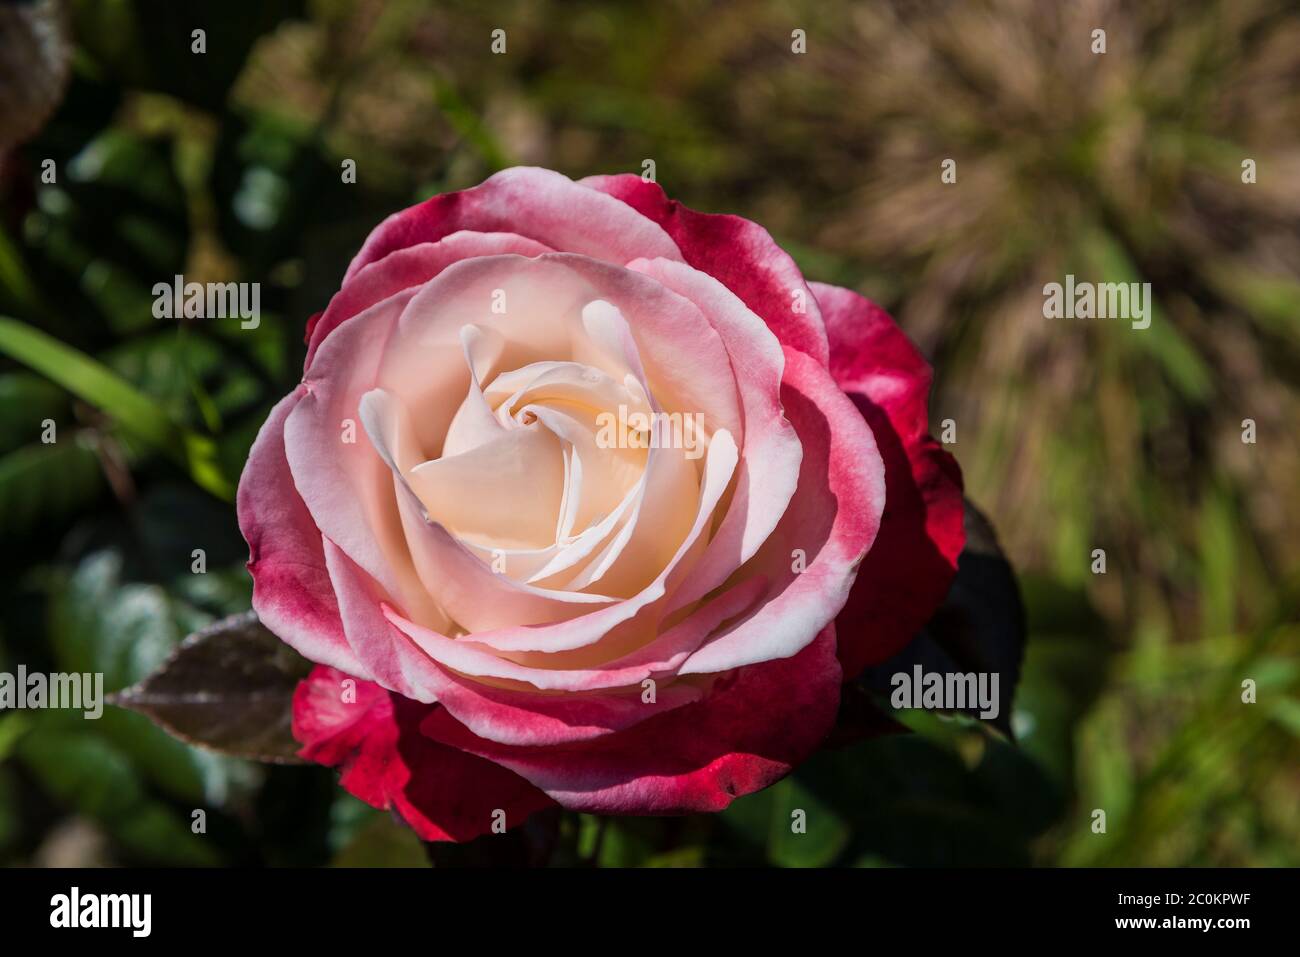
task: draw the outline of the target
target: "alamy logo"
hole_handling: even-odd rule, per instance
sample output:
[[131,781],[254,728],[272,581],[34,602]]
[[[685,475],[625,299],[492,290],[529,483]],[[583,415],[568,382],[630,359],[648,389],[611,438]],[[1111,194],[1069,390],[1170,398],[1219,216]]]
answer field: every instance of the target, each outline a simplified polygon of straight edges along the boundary
[[177,274],[172,284],[160,281],[151,288],[154,296],[153,316],[160,319],[199,318],[240,318],[242,329],[256,329],[260,323],[260,283],[210,283],[184,282],[182,275]]
[[915,664],[912,672],[897,672],[891,678],[892,691],[890,701],[894,709],[959,710],[973,710],[977,708],[980,717],[987,720],[996,719],[1000,711],[999,698],[999,676],[997,672],[989,673],[924,672],[921,664]]
[[1147,329],[1151,320],[1151,283],[1106,283],[1076,282],[1073,274],[1067,274],[1065,283],[1048,283],[1043,287],[1044,301],[1043,312],[1044,318],[1115,319],[1131,320],[1132,329]]
[[73,886],[68,894],[56,894],[51,899],[50,925],[54,928],[130,928],[134,937],[149,937],[151,930],[151,894],[81,894],[78,887]]
[[602,411],[596,417],[597,431],[596,446],[603,449],[618,448],[623,449],[676,448],[685,450],[687,459],[697,459],[704,454],[704,417],[702,413],[656,412],[629,411],[627,405],[619,405],[618,412]]
[[39,672],[28,672],[24,665],[19,665],[16,673],[0,672],[0,710],[47,709],[64,709],[83,710],[83,717],[92,720],[100,718],[103,712],[103,673],[55,673],[47,675]]

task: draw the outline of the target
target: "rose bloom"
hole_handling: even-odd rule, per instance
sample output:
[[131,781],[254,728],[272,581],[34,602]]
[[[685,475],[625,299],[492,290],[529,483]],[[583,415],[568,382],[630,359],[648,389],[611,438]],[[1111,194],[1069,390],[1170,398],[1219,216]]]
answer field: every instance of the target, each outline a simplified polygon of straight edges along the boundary
[[928,366],[885,311],[851,291],[808,282],[762,228],[740,217],[692,212],[634,174],[570,180],[550,170],[506,169],[475,188],[438,196],[387,218],[366,239],[325,311],[311,321],[303,381],[274,408],[253,445],[237,494],[240,527],[250,546],[255,608],[265,626],[318,665],[294,696],[294,728],[305,758],[341,769],[341,785],[368,804],[395,810],[426,840],[466,840],[554,805],[585,812],[652,815],[716,810],[783,777],[817,748],[835,722],[842,682],[901,650],[945,596],[963,543],[961,481],[955,462],[927,435]]

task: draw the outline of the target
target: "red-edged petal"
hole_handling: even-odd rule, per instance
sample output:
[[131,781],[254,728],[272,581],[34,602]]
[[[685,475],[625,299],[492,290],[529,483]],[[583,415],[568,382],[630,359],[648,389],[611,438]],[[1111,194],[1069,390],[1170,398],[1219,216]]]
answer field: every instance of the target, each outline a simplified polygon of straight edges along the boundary
[[770,326],[782,344],[798,349],[826,365],[830,354],[816,299],[793,260],[761,226],[736,215],[699,213],[669,199],[659,185],[632,174],[586,177],[579,184],[615,197],[659,225],[673,239],[687,263],[721,281]]
[[340,783],[349,792],[374,807],[396,811],[424,841],[465,841],[490,832],[496,810],[504,811],[506,827],[514,827],[553,802],[521,778],[500,766],[430,739],[419,732],[419,725],[437,705],[423,705],[331,668],[319,666],[296,689],[293,705],[293,734],[303,746],[299,753],[303,758],[341,769]]
[[544,244],[557,251],[578,253],[619,265],[639,257],[681,259],[681,254],[662,229],[619,204],[551,170],[519,166],[498,172],[478,186],[466,190],[442,194],[390,216],[372,232],[348,268],[345,283],[368,264],[410,245],[435,241],[460,230],[515,233]]
[[837,383],[853,400],[871,427],[885,465],[886,502],[879,533],[860,570],[846,606],[837,618],[840,657],[846,677],[853,677],[865,667],[887,659],[901,649],[929,619],[946,594],[956,570],[957,558],[964,544],[962,482],[957,462],[928,435],[928,397],[933,371],[891,317],[878,306],[852,291],[814,282],[831,347],[830,370]]
[[885,502],[884,468],[870,429],[826,369],[809,356],[787,347],[785,373],[781,393],[783,405],[804,446],[797,491],[777,526],[749,565],[749,572],[770,578],[769,596],[758,603],[756,611],[723,630],[682,665],[680,675],[718,673],[738,666],[791,656],[814,640],[846,604],[861,560],[875,540]]
[[316,326],[324,314],[323,310],[315,313],[309,317],[305,325],[304,334],[304,344],[310,344]]
[[748,666],[717,679],[709,694],[701,701],[670,710],[622,732],[573,745],[528,748],[503,745],[474,736],[441,708],[431,712],[420,727],[434,739],[473,752],[517,772],[568,809],[599,813],[666,814],[722,810],[736,797],[758,791],[783,777],[817,748],[835,721],[842,673],[835,655],[834,625],[828,625],[813,643],[793,657]]
[[264,626],[309,659],[339,667],[359,675],[368,675],[344,636],[337,599],[325,564],[322,537],[292,480],[285,452],[284,423],[305,392],[301,385],[274,407],[258,434],[241,477],[237,497],[238,523],[250,549],[248,568],[254,580],[253,606]]
[[436,242],[425,242],[398,250],[348,276],[341,289],[334,295],[325,311],[309,319],[307,335],[308,350],[304,368],[309,368],[321,342],[344,321],[406,289],[428,282],[448,266],[466,259],[489,255],[512,254],[534,256],[551,251],[549,246],[509,233],[456,232]]
[[[700,699],[708,693],[709,680],[673,681],[675,670],[718,624],[744,610],[764,586],[763,580],[754,577],[731,588],[646,645],[607,666],[609,671],[594,670],[589,677],[597,682],[614,670],[624,673],[627,686],[601,688],[595,693],[544,694],[523,686],[503,687],[487,684],[437,664],[424,678],[439,703],[473,734],[498,743],[533,747],[566,744],[624,731],[669,710]],[[653,700],[645,691],[655,688]]]

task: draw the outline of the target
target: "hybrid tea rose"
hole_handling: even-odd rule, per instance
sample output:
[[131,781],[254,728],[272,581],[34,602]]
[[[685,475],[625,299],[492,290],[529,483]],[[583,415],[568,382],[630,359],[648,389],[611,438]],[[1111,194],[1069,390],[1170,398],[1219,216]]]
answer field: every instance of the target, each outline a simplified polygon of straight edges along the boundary
[[692,212],[634,174],[573,181],[544,169],[508,169],[470,190],[438,196],[384,220],[363,244],[328,307],[310,323],[303,382],[273,409],[251,451],[237,497],[261,621],[318,666],[294,696],[294,730],[305,758],[341,768],[341,785],[372,805],[394,809],[426,840],[466,840],[555,804],[586,812],[658,814],[716,810],[781,778],[817,748],[835,721],[842,682],[898,651],[928,618],[948,588],[963,541],[960,478],[954,461],[926,434],[930,369],[885,312],[851,291],[809,282],[762,228],[739,217]]

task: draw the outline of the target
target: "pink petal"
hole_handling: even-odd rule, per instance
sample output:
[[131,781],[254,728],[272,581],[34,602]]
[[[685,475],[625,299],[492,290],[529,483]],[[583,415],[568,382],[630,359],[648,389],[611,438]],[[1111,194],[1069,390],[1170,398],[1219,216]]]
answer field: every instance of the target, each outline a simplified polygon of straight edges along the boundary
[[[422,427],[440,416],[448,426],[453,410],[429,392],[431,380],[447,393],[465,395],[470,380],[461,351],[438,347],[456,342],[469,319],[510,329],[510,339],[539,354],[565,357],[591,311],[581,306],[597,301],[614,303],[624,312],[658,396],[669,395],[716,426],[742,422],[731,365],[718,335],[694,305],[649,277],[577,255],[549,254],[531,259],[514,256],[482,257],[452,265],[416,292],[405,291],[342,324],[321,346],[306,380],[308,392],[287,421],[285,449],[301,494],[320,530],[372,578],[404,617],[445,635],[449,617],[472,631],[495,628],[491,615],[506,615],[513,625],[549,622],[580,614],[591,600],[578,601],[556,592],[545,595],[498,575],[464,547],[449,552],[446,535],[410,516],[403,496],[394,494],[394,475],[364,433],[351,445],[338,440],[341,422],[363,420],[361,397],[376,387],[388,389],[422,410]],[[594,586],[602,590],[610,580],[632,586],[615,594],[657,594],[600,621],[609,630],[667,593],[653,583],[658,570],[666,568],[690,526],[691,512],[681,512],[680,502],[699,493],[657,466],[651,469],[645,504],[613,541],[639,533],[658,549],[654,562],[635,561],[650,553],[632,540],[632,561],[621,563],[612,551],[610,570]],[[491,291],[505,288],[510,302],[527,306],[501,316],[490,313]],[[656,462],[682,459],[680,450],[658,450]],[[530,608],[510,607],[488,600],[488,591]],[[439,439],[432,434],[414,438],[428,452]],[[429,575],[453,559],[457,568],[447,575]],[[692,487],[699,481],[693,466],[682,461]],[[682,340],[693,344],[686,358],[675,344]],[[473,558],[479,573],[461,559]],[[533,630],[524,641],[539,640]]]
[[250,549],[249,570],[254,580],[253,607],[264,625],[305,657],[362,675],[369,675],[345,639],[335,594],[326,568],[321,535],[295,487],[285,455],[283,428],[285,421],[304,393],[302,385],[276,405],[259,431],[240,481],[237,498],[238,523]]
[[308,347],[305,368],[309,368],[322,341],[342,322],[404,290],[427,282],[452,263],[480,256],[510,253],[534,257],[552,250],[548,246],[508,232],[492,233],[455,232],[435,242],[425,242],[399,250],[348,275],[342,287],[332,298],[326,310],[309,319],[307,335]]
[[294,694],[293,733],[302,746],[301,757],[342,770],[340,782],[347,791],[374,807],[394,810],[425,841],[466,841],[491,831],[496,810],[504,811],[507,828],[523,823],[532,813],[553,805],[545,795],[508,770],[455,748],[440,745],[418,732],[419,723],[438,707],[412,702],[361,679],[352,679],[354,700],[344,701],[344,683],[351,676],[328,667],[316,667]]
[[407,290],[383,301],[349,320],[326,340],[302,386],[305,392],[284,422],[285,451],[293,479],[317,529],[351,557],[380,585],[389,598],[427,621],[445,624],[445,617],[419,580],[403,536],[390,470],[372,448],[361,425],[360,398],[374,386],[380,374],[386,346],[405,307],[417,291]]
[[[555,656],[540,652],[507,657],[499,654],[499,647],[517,636],[546,647],[537,637],[552,634],[558,647],[573,648],[609,639],[615,628],[670,591],[670,584],[685,574],[679,560],[704,531],[735,469],[738,454],[727,432],[717,432],[712,439],[706,459],[704,486],[690,533],[677,552],[645,590],[633,598],[548,627],[501,629],[506,634],[490,635],[472,634],[459,640],[412,622],[390,607],[385,607],[384,616],[422,651],[443,666],[471,676],[525,682],[542,690],[579,691],[618,687],[646,676],[641,670],[631,676],[610,672],[603,663],[575,669],[548,665]],[[580,643],[573,641],[574,632],[587,641]],[[588,648],[583,654],[597,658]],[[363,650],[350,638],[359,653]],[[497,647],[487,644],[490,638]]]
[[961,473],[954,459],[928,435],[928,399],[932,369],[889,315],[870,301],[847,289],[816,283],[812,286],[820,303],[831,343],[831,372],[870,425],[885,463],[886,504],[877,541],[864,561],[846,607],[837,618],[841,661],[848,678],[896,653],[921,629],[947,594],[964,541]]
[[432,738],[489,759],[518,773],[568,809],[595,813],[666,814],[721,810],[737,797],[757,791],[780,779],[814,751],[836,720],[841,674],[835,654],[834,625],[828,625],[817,640],[793,657],[750,666],[718,680],[709,695],[701,701],[675,708],[625,731],[577,744],[552,747],[512,747],[477,738],[441,708],[428,714],[420,728]]
[[804,450],[798,490],[774,532],[747,569],[752,574],[766,574],[772,582],[767,599],[758,603],[757,610],[705,644],[679,670],[682,675],[715,673],[742,665],[791,656],[811,642],[836,615],[847,600],[862,557],[873,546],[886,504],[884,467],[869,428],[825,368],[806,355],[787,347],[782,397],[786,413],[802,440]]
[[349,644],[354,650],[357,658],[376,683],[407,698],[426,703],[436,701],[436,695],[429,672],[433,669],[428,657],[398,632],[384,617],[381,610],[388,600],[379,585],[342,550],[329,539],[324,539],[326,565],[337,596],[340,619]]
[[774,529],[796,490],[803,451],[798,435],[783,413],[780,393],[785,361],[780,343],[760,319],[723,284],[694,268],[665,260],[637,260],[628,267],[654,277],[670,289],[692,301],[710,321],[726,346],[742,404],[745,430],[739,481],[726,515],[682,590],[673,599],[673,608],[680,608],[707,594],[752,557]]
[[681,253],[661,228],[625,207],[554,172],[541,168],[519,167],[501,171],[473,189],[441,194],[389,217],[372,232],[346,272],[349,281],[359,270],[397,250],[420,243],[435,241],[459,230],[514,233],[542,243],[558,251],[573,252],[621,265],[635,258],[659,256],[680,261]]
[[[439,666],[429,682],[440,705],[476,735],[498,743],[529,746],[571,743],[622,731],[667,710],[695,701],[707,694],[712,680],[672,681],[676,668],[720,622],[743,611],[762,589],[762,579],[752,579],[734,587],[646,645],[585,675],[588,681],[596,677],[601,685],[594,693],[542,694],[523,682],[509,688],[486,684]],[[648,687],[654,689],[653,701],[645,698]],[[577,683],[585,676],[575,672],[572,679]],[[655,681],[651,687],[644,684],[646,678]]]
[[[807,353],[826,366],[830,350],[816,300],[795,263],[761,226],[735,215],[700,214],[669,198],[656,183],[647,183],[635,174],[585,177],[579,184],[621,200],[661,227],[675,243],[687,263],[723,282],[754,312],[764,319],[783,344]],[[650,252],[638,254],[650,259]]]

